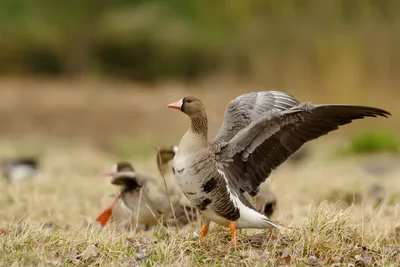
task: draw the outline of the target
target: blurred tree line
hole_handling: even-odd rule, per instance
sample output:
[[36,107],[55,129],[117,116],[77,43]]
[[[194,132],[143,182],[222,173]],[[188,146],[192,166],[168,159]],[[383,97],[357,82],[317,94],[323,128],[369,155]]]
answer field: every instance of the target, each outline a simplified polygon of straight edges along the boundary
[[222,1],[200,0],[31,0],[0,0],[0,75],[46,75],[65,76],[98,75],[149,81],[174,78],[190,80],[212,73],[230,73],[243,77],[262,77],[266,75],[280,79],[282,75],[295,75],[325,78],[344,73],[366,77],[376,76],[386,80],[399,81],[400,67],[400,1],[396,0],[240,0]]

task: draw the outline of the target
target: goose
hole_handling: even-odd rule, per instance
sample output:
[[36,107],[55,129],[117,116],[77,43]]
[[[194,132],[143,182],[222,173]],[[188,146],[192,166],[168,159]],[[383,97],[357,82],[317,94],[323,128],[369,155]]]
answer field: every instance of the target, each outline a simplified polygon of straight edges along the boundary
[[[165,176],[166,186],[163,179],[142,173],[135,172],[134,167],[128,162],[122,161],[113,165],[112,169],[108,173],[112,178],[111,184],[120,186],[121,190],[110,206],[97,217],[96,221],[104,227],[112,216],[116,221],[128,220],[134,222],[138,212],[138,224],[144,224],[146,229],[164,219],[166,220],[171,217],[172,213],[171,203],[173,207],[178,205],[182,193],[176,182],[174,177]],[[167,168],[164,161],[172,159],[169,150],[164,149],[157,158],[157,163],[160,171]],[[165,188],[167,185],[168,191]]]
[[15,182],[36,177],[39,169],[39,162],[35,158],[27,157],[19,157],[21,158],[8,159],[3,162],[2,167],[3,176],[9,180]]
[[175,155],[178,150],[178,146],[164,146],[158,149],[158,153],[157,164],[160,175],[170,182],[169,184],[180,191],[178,204],[174,208],[174,216],[169,219],[170,224],[176,223],[180,226],[183,226],[197,219],[196,212],[193,210],[195,209],[190,202],[182,192],[175,178],[173,171],[172,165],[172,161]]
[[245,195],[247,199],[256,209],[258,212],[262,213],[268,217],[272,216],[276,209],[277,205],[277,197],[272,191],[269,183],[263,182],[265,183],[260,184],[260,189],[259,193],[255,196],[251,196],[247,193],[245,193]]
[[[269,184],[264,183],[260,186],[262,194],[261,193],[254,197],[247,194],[245,196],[259,212],[263,213],[268,216],[271,216],[274,212],[276,208],[276,198],[275,194],[271,190]],[[176,180],[172,170],[172,160],[178,150],[178,146],[164,146],[159,149],[159,160],[157,161],[157,165],[161,175],[163,175],[167,179]],[[194,210],[195,208],[186,197],[182,192],[181,194],[179,203],[175,208],[175,218],[171,218],[171,220],[176,219],[179,225],[183,226],[197,219],[196,213]],[[176,187],[180,187],[176,181]]]
[[[276,208],[276,198],[275,194],[271,190],[269,184],[264,183],[259,187],[261,188],[260,192],[257,196],[253,197],[247,194],[245,195],[248,200],[252,203],[259,212],[263,213],[268,216],[271,216],[274,212]],[[176,181],[175,187],[179,188],[178,184],[173,173],[172,162],[175,155],[178,150],[178,146],[164,146],[159,149],[159,159],[157,162],[158,169],[161,175],[162,175],[168,180],[172,181]],[[196,213],[194,211],[195,208],[183,193],[181,193],[179,204],[175,208],[175,218],[170,218],[177,220],[178,224],[182,226],[188,224],[188,223],[197,219]]]
[[281,229],[282,227],[257,211],[244,196],[245,192],[253,196],[257,195],[260,184],[266,180],[273,170],[283,163],[305,143],[337,129],[342,125],[350,123],[354,120],[366,117],[389,116],[389,112],[378,108],[335,104],[323,104],[317,105],[310,102],[301,103],[291,95],[277,91],[263,91],[244,94],[231,101],[225,111],[224,120],[216,137],[208,142],[208,125],[206,112],[203,103],[197,98],[193,96],[185,97],[176,102],[167,105],[167,107],[178,110],[190,117],[190,127],[180,141],[177,152],[173,161],[173,171],[183,192],[190,201],[200,212],[203,218],[201,233],[203,238],[207,235],[209,227],[211,221],[230,229],[232,245],[236,245],[236,230],[243,228],[255,228],[262,229],[275,227]]

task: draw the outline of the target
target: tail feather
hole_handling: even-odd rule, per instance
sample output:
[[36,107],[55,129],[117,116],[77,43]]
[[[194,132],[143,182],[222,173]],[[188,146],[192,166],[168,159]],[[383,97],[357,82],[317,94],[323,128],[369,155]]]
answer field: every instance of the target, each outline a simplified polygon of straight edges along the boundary
[[271,220],[266,217],[264,218],[266,219],[264,219],[266,223],[273,227],[278,228],[276,229],[280,229],[287,228],[276,223],[271,221]]

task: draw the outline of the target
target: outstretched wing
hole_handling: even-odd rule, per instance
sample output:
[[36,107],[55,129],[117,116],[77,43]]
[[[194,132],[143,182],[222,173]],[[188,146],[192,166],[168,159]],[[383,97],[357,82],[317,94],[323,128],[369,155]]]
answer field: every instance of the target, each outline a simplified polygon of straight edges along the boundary
[[288,94],[276,91],[265,91],[261,92],[254,92],[242,95],[230,102],[225,111],[224,120],[218,134],[213,141],[229,141],[242,129],[248,126],[252,122],[259,119],[260,116],[266,112],[273,109],[280,110],[286,110],[300,104],[294,97]]
[[286,110],[272,109],[264,113],[245,127],[240,130],[222,146],[216,154],[219,161],[227,176],[235,186],[252,195],[256,195],[260,184],[265,181],[272,171],[285,161],[305,143],[328,133],[339,128],[339,126],[347,124],[354,120],[369,117],[384,116],[391,115],[386,111],[375,108],[358,106],[338,105],[314,105],[310,103],[304,103]]

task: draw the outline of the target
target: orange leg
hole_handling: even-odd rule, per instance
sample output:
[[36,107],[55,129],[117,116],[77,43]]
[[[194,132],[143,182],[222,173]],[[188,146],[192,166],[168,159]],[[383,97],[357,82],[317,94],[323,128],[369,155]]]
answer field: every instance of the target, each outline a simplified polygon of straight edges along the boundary
[[232,245],[236,247],[237,242],[236,241],[236,223],[234,222],[230,222],[228,225],[230,229],[231,235],[231,241]]
[[117,202],[120,198],[120,195],[118,195],[114,200],[110,206],[106,209],[97,217],[96,221],[100,223],[103,227],[106,225],[112,214],[112,209]]
[[205,224],[202,226],[201,233],[202,238],[206,237],[207,234],[209,229],[209,224]]

